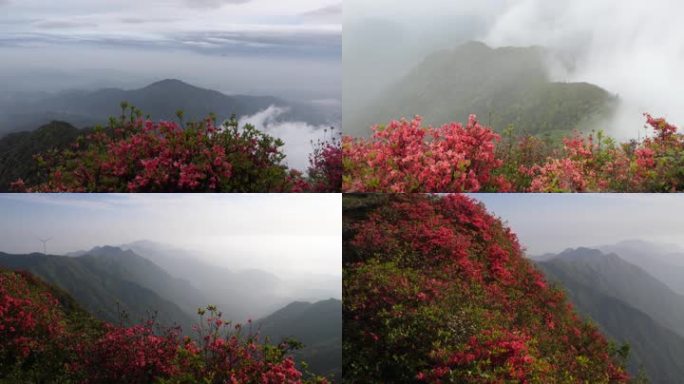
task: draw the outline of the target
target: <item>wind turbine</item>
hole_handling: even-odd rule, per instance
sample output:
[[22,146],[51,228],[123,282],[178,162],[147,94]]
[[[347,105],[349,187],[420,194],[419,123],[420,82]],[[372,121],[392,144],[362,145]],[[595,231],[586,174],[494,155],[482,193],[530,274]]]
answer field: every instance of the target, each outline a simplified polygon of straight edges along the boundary
[[44,253],[46,256],[47,254],[46,247],[46,243],[53,238],[41,239],[39,237],[39,240],[43,243]]

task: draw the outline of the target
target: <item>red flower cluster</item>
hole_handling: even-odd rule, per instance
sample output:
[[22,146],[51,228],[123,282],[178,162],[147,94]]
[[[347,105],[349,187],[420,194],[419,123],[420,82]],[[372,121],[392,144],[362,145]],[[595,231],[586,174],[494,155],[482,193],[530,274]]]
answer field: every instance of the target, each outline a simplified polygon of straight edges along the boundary
[[141,118],[141,112],[130,106],[130,117],[125,116],[128,106],[124,104],[121,119],[111,119],[108,129],[98,129],[77,141],[71,149],[54,153],[46,153],[37,158],[47,174],[47,181],[41,184],[28,186],[20,179],[13,183],[13,189],[21,191],[56,192],[70,191],[105,192],[268,192],[299,191],[331,192],[341,190],[341,150],[339,140],[319,142],[310,160],[309,180],[303,178],[300,172],[288,169],[282,163],[285,157],[281,150],[283,142],[259,131],[250,124],[240,128],[235,117],[218,127],[212,118],[196,123],[155,122]]
[[38,294],[31,291],[30,285],[22,274],[4,273],[0,272],[0,324],[0,361],[14,363],[27,358],[34,352],[39,354],[46,351],[46,340],[61,337],[64,330],[55,307],[58,303],[50,294]]
[[241,326],[223,322],[215,307],[208,307],[211,316],[196,327],[197,338],[181,337],[179,329],[161,329],[152,321],[129,327],[115,326],[94,320],[73,303],[63,306],[52,293],[60,293],[30,275],[0,270],[0,381],[17,382],[130,383],[201,383],[324,384],[328,381],[320,377],[304,378],[289,353],[295,344],[285,343],[274,345],[262,342],[256,333],[241,334]]
[[439,191],[473,191],[496,188],[508,189],[508,185],[500,178],[492,176],[492,171],[502,164],[495,157],[495,143],[499,140],[499,136],[476,121],[475,116],[471,115],[468,123],[465,127],[459,123],[450,123],[438,128],[422,127],[422,121],[419,116],[412,120],[391,121],[386,127],[378,126],[373,128],[373,137],[368,140],[343,137],[344,172],[343,189],[348,192],[369,191],[404,192]]
[[446,350],[435,351],[431,357],[441,363],[431,368],[428,372],[419,372],[416,377],[419,381],[430,382],[438,382],[444,379],[453,379],[457,377],[465,382],[475,382],[488,383],[492,381],[485,377],[477,378],[465,372],[494,372],[492,376],[503,382],[530,383],[534,378],[532,373],[534,369],[534,358],[530,354],[529,345],[530,337],[503,329],[484,330],[480,338],[473,336],[467,342],[462,350],[452,353]]
[[604,383],[625,383],[629,379],[617,358],[613,356],[607,341],[594,326],[578,317],[560,290],[547,284],[540,272],[525,258],[515,235],[481,206],[464,195],[434,196],[410,194],[406,195],[374,195],[344,196],[344,324],[345,380],[352,382],[412,382],[416,380],[432,383],[572,383],[581,382]]
[[375,127],[373,136],[369,139],[343,138],[344,168],[343,191],[426,192],[496,191],[555,192],[640,191],[647,192],[684,190],[684,178],[679,170],[684,166],[684,136],[677,133],[677,128],[661,118],[656,119],[646,113],[647,124],[655,133],[655,137],[619,145],[602,134],[576,135],[563,140],[562,149],[535,137],[509,138],[502,144],[499,136],[489,129],[479,125],[472,115],[466,128],[457,123],[448,124],[440,128],[422,127],[419,117],[411,122],[405,120],[392,122],[385,128]]
[[316,142],[313,153],[309,156],[309,163],[308,174],[310,187],[308,188],[313,192],[339,192],[341,188],[343,172],[342,161],[342,152],[340,136],[331,129],[331,133],[332,137],[328,140],[320,140]]
[[177,336],[173,331],[162,336],[156,335],[153,331],[151,322],[147,324],[128,327],[115,327],[106,323],[104,335],[96,339],[76,344],[76,350],[78,359],[70,366],[70,370],[83,378],[82,383],[126,382],[135,383],[151,383],[155,378],[164,377],[172,377],[180,372],[180,367],[173,363],[179,351]]

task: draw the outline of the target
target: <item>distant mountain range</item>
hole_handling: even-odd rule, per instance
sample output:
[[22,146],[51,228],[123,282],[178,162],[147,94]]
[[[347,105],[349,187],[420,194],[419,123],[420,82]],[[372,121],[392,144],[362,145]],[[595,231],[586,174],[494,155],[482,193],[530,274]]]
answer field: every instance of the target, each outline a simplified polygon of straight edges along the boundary
[[555,135],[581,128],[589,128],[611,116],[617,103],[616,97],[599,87],[586,83],[571,83],[551,82],[545,63],[544,49],[538,47],[520,48],[507,47],[494,49],[480,42],[469,42],[452,50],[435,52],[427,57],[404,77],[390,87],[365,108],[351,115],[345,115],[343,130],[347,135],[364,136],[369,134],[371,126],[404,117],[411,118],[415,115],[423,116],[427,124],[438,125],[453,121],[467,121],[469,114],[476,114],[481,122],[501,131],[512,125],[516,134],[546,134]]
[[620,342],[629,342],[632,353],[630,368],[635,375],[642,367],[653,384],[664,384],[679,383],[684,374],[684,331],[684,296],[677,294],[666,285],[641,268],[624,260],[622,254],[606,253],[596,249],[580,248],[567,250],[557,255],[547,255],[536,263],[551,280],[560,283],[580,312],[594,320],[609,336]]
[[326,107],[317,104],[291,101],[269,96],[227,95],[214,90],[197,87],[175,79],[167,79],[151,84],[139,89],[127,90],[112,88],[89,91],[65,91],[54,94],[45,94],[25,95],[20,98],[3,98],[0,104],[0,136],[9,132],[30,131],[51,121],[65,121],[79,128],[92,127],[98,124],[106,125],[110,116],[117,116],[121,115],[120,104],[123,100],[134,105],[155,120],[177,120],[176,110],[184,110],[184,120],[189,121],[204,119],[211,113],[215,114],[220,121],[234,114],[238,116],[252,115],[267,108],[272,105],[286,108],[287,112],[279,117],[285,121],[303,121],[314,125],[328,124],[339,119],[339,114]]
[[313,373],[341,379],[342,349],[342,301],[334,298],[313,303],[305,302],[294,302],[275,312],[267,317],[256,322],[256,326],[260,329],[262,335],[270,338],[272,342],[278,343],[285,338],[293,338],[303,343],[305,348],[295,353],[298,361],[304,361],[308,363],[310,369]]

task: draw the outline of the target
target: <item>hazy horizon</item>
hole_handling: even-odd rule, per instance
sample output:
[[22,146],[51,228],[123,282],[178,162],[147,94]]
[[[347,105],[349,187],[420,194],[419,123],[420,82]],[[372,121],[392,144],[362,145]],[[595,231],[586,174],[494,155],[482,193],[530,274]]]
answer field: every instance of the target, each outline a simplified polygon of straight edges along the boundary
[[52,238],[47,244],[48,253],[58,255],[105,245],[118,246],[142,240],[157,242],[170,247],[197,252],[193,257],[231,270],[260,269],[281,277],[298,277],[311,274],[341,277],[341,197],[336,194],[240,194],[208,195],[186,194],[168,195],[124,194],[92,195],[88,194],[34,195],[0,194],[0,210],[3,214],[0,230],[1,252],[20,254],[43,252],[42,238]]
[[340,0],[295,0],[284,3],[271,0],[157,0],[148,2],[122,1],[114,3],[101,1],[67,0],[58,4],[42,0],[0,1],[0,28],[3,32],[0,45],[3,61],[0,65],[0,76],[7,91],[54,91],[68,89],[93,89],[111,86],[133,88],[166,78],[176,78],[222,92],[281,96],[296,99],[340,99],[341,5]]
[[473,194],[468,195],[483,203],[489,212],[502,219],[517,237],[529,256],[538,256],[547,253],[559,253],[569,248],[587,247],[596,248],[631,240],[639,240],[665,246],[673,245],[679,248],[684,248],[684,239],[680,230],[684,225],[684,198],[676,194]]

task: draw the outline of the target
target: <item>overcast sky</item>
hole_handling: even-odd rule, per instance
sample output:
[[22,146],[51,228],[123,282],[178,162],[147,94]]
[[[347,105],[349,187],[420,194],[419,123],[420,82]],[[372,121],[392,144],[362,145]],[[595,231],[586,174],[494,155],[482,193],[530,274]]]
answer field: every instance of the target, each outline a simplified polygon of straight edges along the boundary
[[34,195],[0,194],[0,251],[11,253],[43,252],[39,238],[53,238],[47,243],[48,253],[58,254],[105,245],[119,245],[139,240],[150,240],[185,249],[199,251],[213,262],[232,269],[258,268],[272,272],[280,276],[291,273],[314,273],[341,276],[341,196],[337,194],[189,194],[162,195],[148,194],[74,194]]
[[472,194],[471,196],[483,202],[489,211],[504,220],[532,255],[538,255],[549,252],[556,253],[572,247],[609,245],[625,240],[637,239],[661,243],[670,243],[684,246],[684,236],[681,231],[684,226],[684,196],[679,194]]
[[681,21],[684,3],[676,0],[458,0],[427,0],[419,2],[399,2],[391,0],[345,0],[344,27],[344,104],[345,115],[358,99],[373,96],[377,89],[394,81],[433,51],[452,48],[466,40],[479,40],[496,47],[541,45],[560,55],[574,58],[574,68],[570,71],[550,63],[549,68],[555,81],[584,81],[596,84],[621,97],[624,106],[612,125],[611,133],[622,138],[635,137],[642,131],[644,111],[684,124],[684,93],[680,92],[684,87],[684,25]]
[[[318,98],[339,98],[340,84],[341,24],[342,6],[340,0],[113,0],[0,0],[0,78],[16,88],[20,80],[31,80],[30,74],[41,75],[33,82],[24,82],[24,87],[31,90],[40,86],[39,81],[46,87],[76,87],[105,82],[124,85],[168,77],[179,78],[226,92],[263,93]],[[43,79],[59,73],[65,80],[51,83]]]

